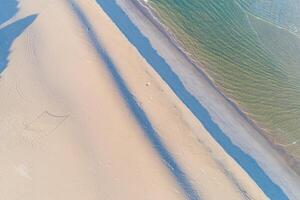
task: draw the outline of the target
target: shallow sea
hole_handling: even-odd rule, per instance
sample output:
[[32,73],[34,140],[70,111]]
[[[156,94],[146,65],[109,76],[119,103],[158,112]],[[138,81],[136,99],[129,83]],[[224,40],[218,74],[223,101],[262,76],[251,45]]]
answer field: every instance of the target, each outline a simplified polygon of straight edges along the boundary
[[139,52],[162,78],[182,101],[205,127],[214,138],[232,158],[234,158],[237,162],[250,176],[266,194],[268,196],[272,199],[279,200],[288,199],[279,186],[274,183],[252,157],[245,153],[238,147],[232,143],[228,137],[224,133],[212,119],[207,111],[185,88],[180,80],[170,67],[151,45],[149,41],[130,20],[126,14],[117,4],[114,0],[109,1],[103,0],[96,0],[102,8],[114,22],[132,44],[136,47]]
[[175,36],[177,40],[193,59],[209,76],[218,88],[230,99],[265,132],[265,136],[276,145],[294,157],[293,167],[300,170],[300,112],[300,33],[300,1],[294,0],[150,0],[149,3],[161,20]]

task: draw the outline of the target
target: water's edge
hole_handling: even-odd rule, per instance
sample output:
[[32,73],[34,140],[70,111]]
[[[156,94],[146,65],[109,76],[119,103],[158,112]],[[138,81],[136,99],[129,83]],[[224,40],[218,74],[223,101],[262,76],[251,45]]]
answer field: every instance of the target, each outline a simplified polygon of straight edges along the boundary
[[[128,39],[137,49],[140,53],[168,85],[173,91],[198,119],[202,123],[212,136],[223,148],[250,176],[265,193],[272,199],[288,199],[287,195],[282,190],[277,184],[273,182],[256,161],[248,154],[242,151],[241,148],[234,144],[230,139],[212,119],[207,110],[200,103],[185,87],[181,81],[171,68],[161,56],[139,29],[130,19],[124,10],[121,9],[116,1],[109,1],[97,0],[97,1],[101,7],[108,15]],[[294,195],[294,191],[292,188],[291,199],[297,199]],[[285,188],[285,191],[290,190]],[[133,0],[127,0],[131,2]]]
[[267,136],[271,135],[263,128],[258,125],[255,120],[248,116],[246,112],[244,112],[242,108],[232,99],[227,97],[221,88],[218,87],[214,82],[214,81],[204,69],[198,66],[197,62],[189,56],[189,53],[185,51],[181,44],[178,42],[176,38],[170,30],[163,24],[159,20],[159,16],[156,15],[156,11],[150,6],[142,0],[130,0],[151,22],[168,40],[172,44],[174,48],[178,50],[187,61],[194,67],[196,71],[200,73],[210,85],[212,87],[238,112],[240,116],[265,138],[265,139],[282,157],[297,174],[300,177],[300,169],[295,168],[294,166],[297,166],[298,161],[291,155],[281,146],[277,145]]

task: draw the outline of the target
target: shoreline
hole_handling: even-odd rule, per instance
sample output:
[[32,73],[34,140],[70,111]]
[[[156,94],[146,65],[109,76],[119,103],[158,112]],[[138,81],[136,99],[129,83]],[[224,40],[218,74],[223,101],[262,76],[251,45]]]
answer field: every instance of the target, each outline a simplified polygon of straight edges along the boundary
[[[9,56],[10,60],[1,80],[0,95],[4,100],[0,101],[1,113],[1,129],[4,134],[0,143],[3,148],[0,152],[1,166],[0,192],[5,199],[32,199],[47,197],[54,199],[71,199],[76,200],[87,198],[91,200],[108,199],[160,199],[169,200],[229,199],[233,200],[248,199],[269,199],[249,176],[219,145],[155,70],[150,65],[102,8],[108,8],[114,1],[99,1],[103,6],[94,1],[76,0],[54,2],[47,0],[42,2],[33,0],[20,0],[18,17],[39,13],[38,17],[26,31],[15,40]],[[133,32],[133,37],[140,37]],[[64,28],[66,31],[55,31]],[[150,52],[155,52],[151,47]]]
[[159,20],[158,16],[151,10],[153,9],[142,0],[131,0],[134,5],[140,8],[143,12],[154,25],[167,37],[174,47],[175,48],[185,57],[187,61],[189,61],[192,66],[201,74],[210,85],[212,87],[224,98],[227,100],[230,105],[234,107],[239,114],[259,132],[263,132],[263,130],[257,125],[256,124],[254,120],[253,120],[244,112],[241,109],[237,104],[237,103],[232,100],[225,95],[221,89],[217,87],[213,80],[209,75],[209,74],[199,67],[195,60],[188,56],[189,53],[184,50],[180,43],[176,40],[175,36],[173,36],[172,32],[168,30],[168,27],[161,23]]
[[[289,174],[288,178],[291,185],[295,182],[299,183],[299,177],[296,170],[291,168],[290,159],[285,151],[283,154],[282,150],[269,140],[263,132],[265,132],[261,128],[257,126],[255,122],[251,119],[230,99],[225,96],[214,84],[207,74],[200,69],[180,46],[172,35],[167,29],[164,25],[159,22],[156,15],[154,14],[149,5],[143,1],[135,0],[119,0],[118,2],[126,14],[129,15],[129,9],[133,6],[147,18],[152,24],[165,38],[171,45],[169,45],[173,47],[174,51],[178,51],[182,58],[186,59],[191,66],[193,66],[194,70],[198,72],[205,80],[221,97],[225,99],[227,103],[235,110],[233,115],[239,115],[248,125],[245,126],[251,126],[250,130],[247,134],[254,130],[261,137],[255,138],[255,135],[251,137],[256,139],[252,140],[260,144],[260,148],[265,148],[271,155],[259,155],[259,150],[252,150],[249,148],[249,144],[245,145],[240,141],[236,141],[242,139],[234,139],[233,135],[228,134],[228,130],[224,131],[229,138],[236,144],[255,159],[260,165],[278,185],[285,189],[286,193],[289,189],[285,185],[283,178],[285,177],[283,174],[279,175],[267,166],[267,164],[262,157],[272,157],[271,160],[276,163],[280,163],[282,169],[280,171],[283,169],[286,169],[286,173]],[[138,28],[145,34],[147,31],[145,25],[142,27],[142,22],[137,22],[137,19],[133,20],[133,21]],[[149,39],[153,47],[160,53],[157,46],[153,45],[151,41],[152,37],[148,34],[147,38]],[[127,12],[124,4],[133,4],[131,5],[127,5]],[[296,193],[297,187],[292,190]],[[269,147],[263,147],[267,143]],[[132,21],[133,16],[129,16]],[[164,55],[163,58],[167,59]],[[297,177],[292,177],[296,175]],[[140,21],[143,19],[139,19]]]
[[[268,145],[265,141],[248,134],[236,134],[240,131],[247,131],[248,124],[224,99],[191,64],[141,12],[134,7],[131,0],[100,0],[94,1],[78,0],[58,1],[46,0],[42,1],[30,0],[4,0],[16,4],[3,4],[6,11],[17,9],[15,17],[11,18],[13,27],[21,28],[21,34],[16,38],[14,28],[3,35],[12,38],[8,48],[9,54],[3,58],[9,60],[0,82],[0,109],[0,131],[6,134],[0,135],[0,195],[5,199],[18,199],[31,200],[47,198],[52,199],[92,200],[145,199],[181,200],[222,199],[238,200],[242,199],[261,200],[270,199],[275,200],[300,199],[291,182],[278,179],[285,186],[285,192],[271,180],[254,159],[235,144],[250,145],[246,152],[261,150],[263,159],[264,152],[269,156]],[[36,19],[24,30],[24,26],[19,27],[18,19],[36,14]],[[289,176],[284,167],[270,171]],[[265,166],[274,166],[275,160],[265,159]],[[233,143],[220,128],[226,129],[236,143]],[[131,17],[130,19],[122,9],[126,10]],[[134,22],[144,31],[138,29]],[[260,146],[253,141],[260,142]]]
[[198,65],[205,65],[198,62],[189,56],[190,53],[184,50],[184,49],[180,43],[166,25],[165,25],[159,21],[159,17],[154,9],[143,0],[130,0],[137,8],[141,10],[146,17],[154,24],[157,29],[161,31],[161,33],[165,35],[173,46],[184,56],[186,60],[188,60],[193,67],[197,70],[214,89],[240,114],[250,125],[266,139],[269,143],[282,157],[288,164],[297,174],[300,179],[300,168],[296,166],[300,166],[300,162],[292,155],[287,152],[282,146],[276,144],[271,140],[273,139],[268,132],[268,131],[258,125],[256,121],[249,116],[243,110],[238,104],[237,102],[230,98],[226,96],[226,95],[214,82],[213,78],[211,78],[207,72],[202,68]]

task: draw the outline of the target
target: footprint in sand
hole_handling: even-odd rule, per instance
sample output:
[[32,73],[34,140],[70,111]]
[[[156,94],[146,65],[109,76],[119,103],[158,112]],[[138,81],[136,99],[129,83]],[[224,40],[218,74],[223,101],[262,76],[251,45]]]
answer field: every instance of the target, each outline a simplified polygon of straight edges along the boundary
[[47,111],[45,111],[38,115],[33,121],[24,124],[26,132],[26,136],[25,137],[30,139],[33,140],[40,139],[49,135],[54,132],[57,128],[59,128],[68,117],[68,115],[56,115],[51,113]]

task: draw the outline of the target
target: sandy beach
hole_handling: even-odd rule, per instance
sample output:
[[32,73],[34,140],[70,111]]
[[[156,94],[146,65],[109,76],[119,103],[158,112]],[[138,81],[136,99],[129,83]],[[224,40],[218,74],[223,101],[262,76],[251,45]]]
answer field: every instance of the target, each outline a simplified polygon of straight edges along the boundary
[[[152,200],[161,199],[166,200],[187,199],[192,200],[205,199],[212,200],[269,199],[253,179],[216,141],[194,114],[121,31],[98,3],[93,0],[23,0],[17,1],[3,0],[4,14],[0,14],[0,61],[3,66],[0,83],[0,199],[11,200],[69,199],[110,200],[127,199]],[[128,0],[118,0],[119,4],[149,39],[155,48],[182,78],[184,84],[209,111],[212,117],[234,142],[255,158],[275,182],[282,187],[291,200],[300,196],[297,188],[298,180],[265,140],[259,136],[209,84],[195,70],[177,48]],[[183,64],[187,66],[185,71],[178,66]],[[253,134],[234,134],[240,131]]]
[[299,177],[291,167],[286,162],[277,150],[265,139],[257,128],[239,109],[216,88],[204,72],[200,70],[201,66],[195,66],[192,59],[189,58],[178,44],[170,32],[166,31],[167,27],[164,27],[148,8],[144,1],[128,0],[117,0],[118,3],[143,34],[148,38],[152,46],[167,62],[173,72],[177,75],[184,86],[208,111],[213,120],[232,141],[236,145],[256,160],[261,167],[275,183],[279,185],[291,199],[299,199]]

